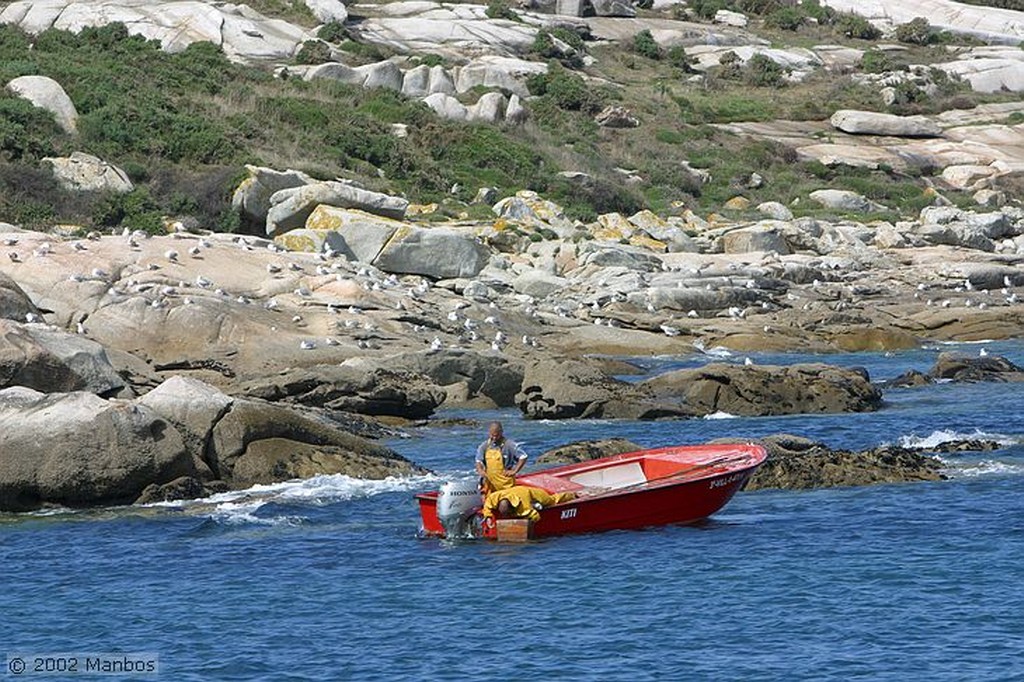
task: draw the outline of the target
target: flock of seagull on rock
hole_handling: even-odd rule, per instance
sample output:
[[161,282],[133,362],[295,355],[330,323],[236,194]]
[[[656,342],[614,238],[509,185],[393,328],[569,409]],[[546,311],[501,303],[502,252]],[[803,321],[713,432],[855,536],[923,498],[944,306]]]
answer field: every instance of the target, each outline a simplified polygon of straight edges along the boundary
[[[433,285],[423,277],[386,274],[372,267],[351,263],[329,248],[313,257],[311,264],[293,260],[265,265],[271,278],[307,274],[307,267],[318,277],[333,277],[340,282],[357,282],[367,293],[388,295],[395,310],[401,312],[423,303]],[[187,306],[196,303],[198,296],[211,294],[244,306],[254,304],[253,298],[244,294],[230,294],[201,273],[190,283],[140,281],[130,278],[122,282],[98,266],[87,273],[72,273],[70,279],[76,282],[98,281],[106,284],[113,296],[148,295],[152,308],[170,308],[174,299]],[[493,312],[479,321],[469,318],[465,309],[472,305],[462,297],[446,315],[448,325],[422,320],[406,323],[433,352],[446,348],[441,332],[455,336],[458,340],[447,347],[488,343],[492,351],[502,352],[512,343],[508,333],[500,328],[499,305],[488,298],[482,299]],[[511,295],[501,307],[512,308],[526,320],[540,321],[542,304],[545,313],[591,320],[597,326],[620,327],[624,323],[602,312],[606,304],[627,300],[620,291],[588,302],[540,302],[528,295]],[[976,292],[962,304],[984,310],[999,300],[987,289],[977,290],[969,279],[955,285],[919,283],[913,297],[930,306],[950,307],[955,303],[951,298],[925,297],[927,293],[953,289],[956,293]],[[197,237],[195,243],[183,251],[191,259],[201,259],[204,251],[222,244],[248,251],[263,249],[276,253],[289,253],[272,241],[255,237],[234,236],[227,240]],[[359,348],[377,348],[373,335],[381,329],[377,323],[362,316],[366,311],[355,305],[347,307],[348,317],[336,323],[338,330],[356,336]],[[809,286],[814,293],[833,300],[836,312],[855,304],[862,288],[815,279]],[[324,305],[309,284],[300,281],[292,292],[301,305]],[[12,235],[1,240],[12,263],[25,263],[22,254],[15,250],[20,240]],[[89,252],[89,243],[102,239],[100,234],[92,231],[82,240],[70,241],[69,248],[76,253]],[[148,233],[125,230],[122,235],[131,250],[140,250]],[[1006,304],[1015,304],[1019,300],[1009,276],[1000,292]],[[655,327],[668,337],[680,336],[684,330],[668,319]],[[811,310],[812,300],[791,291],[784,295],[788,305],[795,305],[803,298],[803,310]],[[737,320],[746,318],[748,309],[731,305],[719,314]],[[44,241],[31,250],[34,258],[54,255],[54,246]],[[180,251],[171,247],[162,254],[168,264],[181,264],[184,259]],[[539,347],[539,339],[524,333],[519,340],[524,347]],[[273,295],[263,302],[264,309],[275,312],[282,307]],[[318,348],[318,339],[305,339],[299,343],[302,351]],[[345,306],[326,302],[327,313],[342,314]],[[649,275],[637,272],[637,287],[646,287]],[[763,301],[759,305],[765,312],[777,309],[777,302]],[[321,342],[328,346],[339,346],[339,339],[329,336]],[[291,321],[300,327],[306,324],[302,315],[294,314]],[[150,272],[162,269],[160,264],[150,262],[146,267]],[[688,310],[686,318],[702,317],[698,310]],[[27,322],[42,322],[38,314],[30,313]],[[648,313],[659,314],[653,303],[647,303]],[[78,333],[86,333],[81,320],[75,324]],[[703,265],[690,271],[701,278]],[[752,278],[742,286],[756,288]],[[773,329],[765,324],[765,334]],[[292,257],[308,258],[304,253]],[[687,286],[681,280],[676,286]]]

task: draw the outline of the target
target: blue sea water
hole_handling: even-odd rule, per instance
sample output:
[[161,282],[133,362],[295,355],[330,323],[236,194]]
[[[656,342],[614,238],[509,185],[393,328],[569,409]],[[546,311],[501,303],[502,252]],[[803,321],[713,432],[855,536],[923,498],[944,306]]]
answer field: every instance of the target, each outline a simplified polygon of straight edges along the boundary
[[[923,443],[980,435],[1005,443],[999,451],[945,456],[950,481],[843,489],[741,492],[724,510],[699,525],[576,536],[511,546],[479,542],[452,543],[417,537],[418,515],[410,493],[435,487],[443,477],[468,473],[483,426],[437,426],[389,444],[438,475],[371,483],[331,475],[168,506],[0,516],[0,657],[28,653],[148,652],[158,654],[162,680],[522,679],[673,680],[1024,680],[1024,413],[1024,384],[945,385],[887,391],[885,409],[871,414],[706,419],[659,422],[522,422],[514,411],[445,413],[475,420],[504,419],[508,433],[534,452],[576,439],[621,436],[651,446],[784,431],[821,439],[836,447],[863,448],[886,442]],[[939,346],[889,355],[861,354],[820,358],[796,355],[753,356],[756,362],[826,361],[867,367],[875,379],[892,377],[910,368],[928,369]],[[645,360],[650,371],[700,364],[707,357]],[[1024,364],[1024,343],[986,344],[987,349]]]

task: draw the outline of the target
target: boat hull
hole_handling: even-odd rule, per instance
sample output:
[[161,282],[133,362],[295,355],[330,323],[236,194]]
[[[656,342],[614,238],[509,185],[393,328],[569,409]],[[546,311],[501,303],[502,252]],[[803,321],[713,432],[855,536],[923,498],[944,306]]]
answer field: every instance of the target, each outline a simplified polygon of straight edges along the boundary
[[[520,477],[519,482],[553,491],[593,472],[608,471],[642,463],[645,470],[652,471],[668,462],[677,469],[665,475],[597,494],[589,494],[585,488],[576,499],[543,509],[532,530],[533,538],[615,530],[636,529],[661,525],[690,523],[704,519],[720,510],[745,485],[767,455],[759,445],[744,445],[728,449],[721,446],[694,448],[669,448],[615,456],[577,465],[569,465]],[[420,507],[423,533],[444,536],[444,529],[436,515],[437,493],[416,494]],[[493,531],[485,528],[485,536],[493,536]]]

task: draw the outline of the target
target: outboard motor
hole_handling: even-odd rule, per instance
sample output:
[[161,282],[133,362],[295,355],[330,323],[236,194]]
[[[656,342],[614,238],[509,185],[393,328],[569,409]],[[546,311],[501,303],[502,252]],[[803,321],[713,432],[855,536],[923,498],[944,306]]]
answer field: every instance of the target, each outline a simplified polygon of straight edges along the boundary
[[445,530],[446,537],[450,538],[467,536],[471,532],[473,516],[482,506],[477,478],[446,482],[440,487],[436,509],[438,519]]

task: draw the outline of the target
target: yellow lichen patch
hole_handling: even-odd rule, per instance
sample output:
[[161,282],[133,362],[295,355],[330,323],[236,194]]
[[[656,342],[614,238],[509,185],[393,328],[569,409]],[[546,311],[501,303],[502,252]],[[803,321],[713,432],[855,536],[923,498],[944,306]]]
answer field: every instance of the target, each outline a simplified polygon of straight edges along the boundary
[[439,205],[436,203],[430,203],[428,204],[409,204],[406,210],[406,215],[423,215],[435,213],[438,211]]
[[751,203],[750,200],[742,196],[735,196],[724,203],[724,208],[731,210],[745,210],[749,208]]
[[406,224],[400,221],[375,215],[361,210],[340,208],[321,204],[308,216],[305,226],[308,230],[343,231],[345,227],[357,222],[364,223],[371,222],[379,225],[392,226],[397,228]]
[[667,251],[667,247],[666,243],[643,234],[637,234],[629,239],[630,246],[631,245],[662,253]]
[[296,252],[316,253],[321,250],[323,241],[322,237],[317,240],[314,230],[303,230],[301,233],[291,232],[275,237],[274,240],[277,245],[289,251]]

